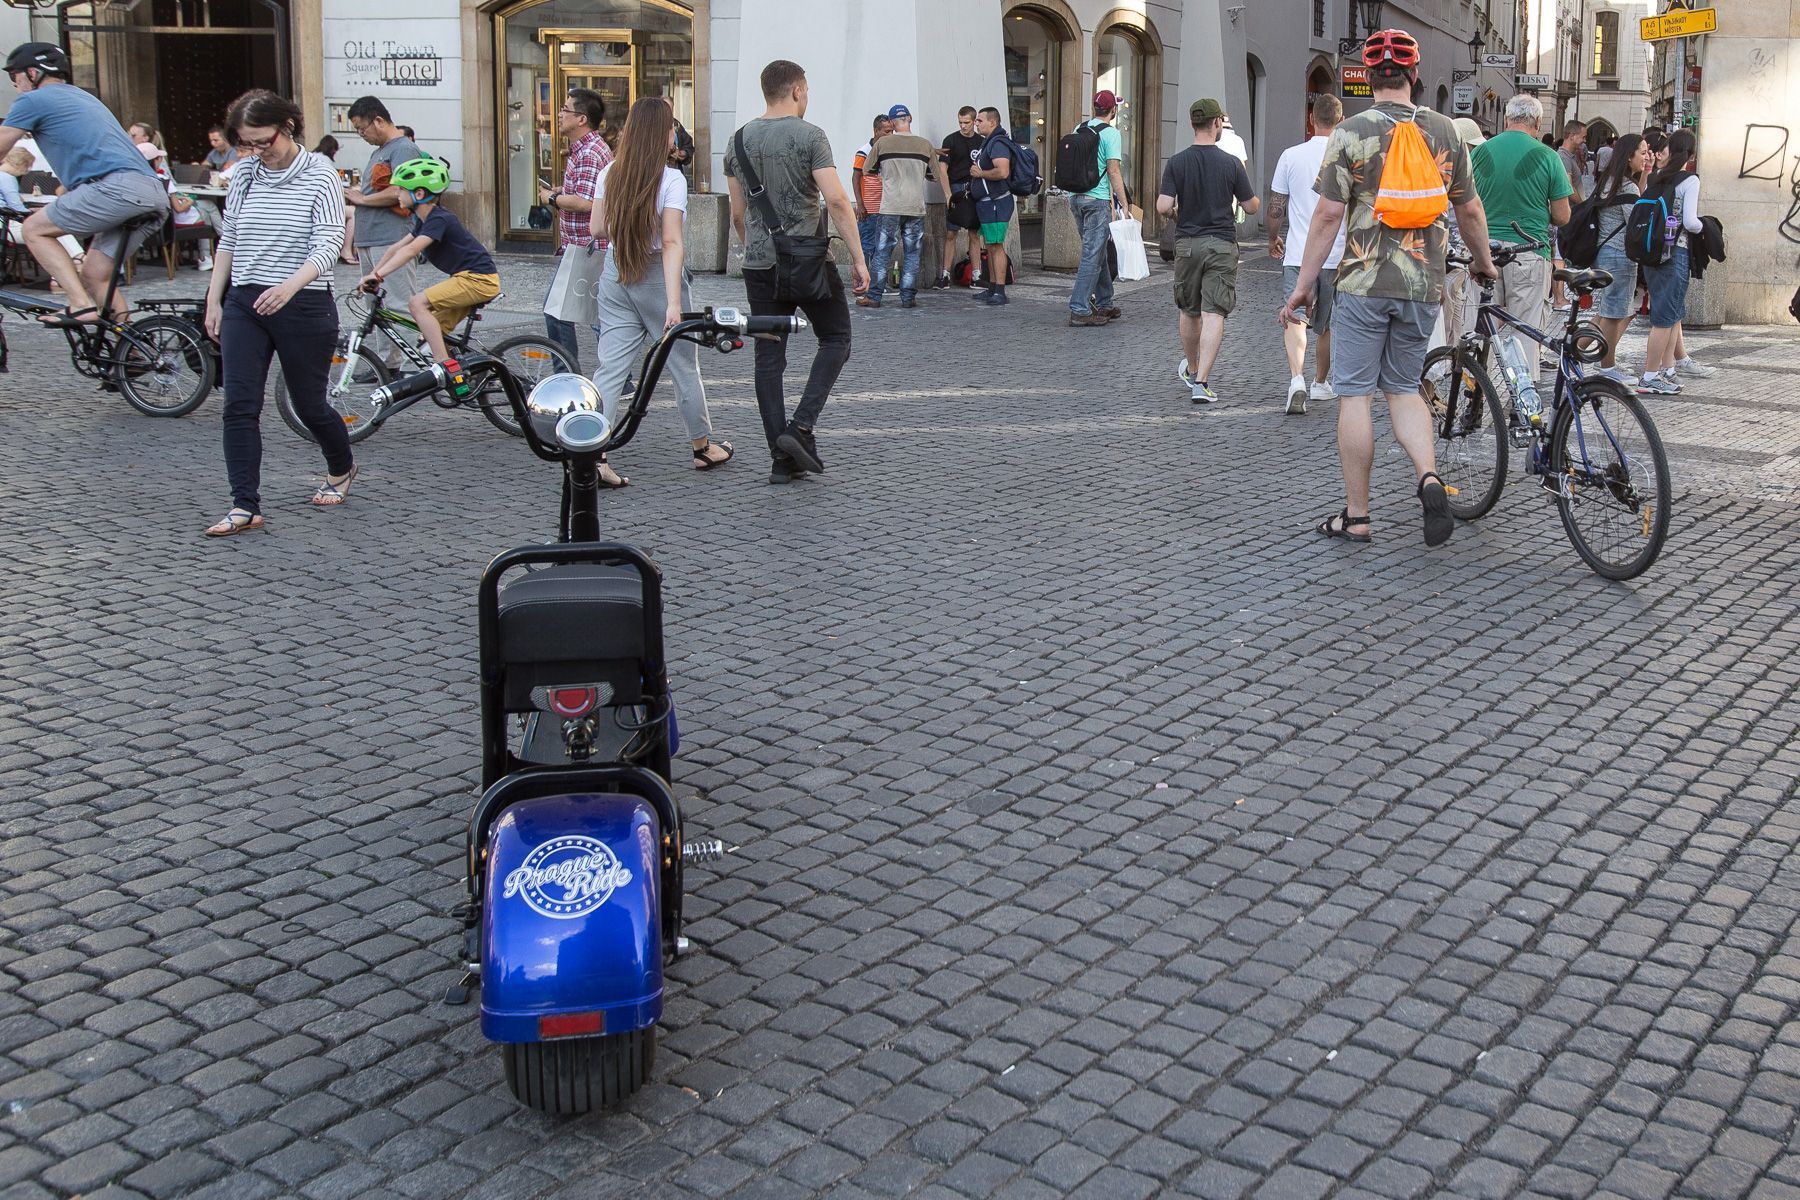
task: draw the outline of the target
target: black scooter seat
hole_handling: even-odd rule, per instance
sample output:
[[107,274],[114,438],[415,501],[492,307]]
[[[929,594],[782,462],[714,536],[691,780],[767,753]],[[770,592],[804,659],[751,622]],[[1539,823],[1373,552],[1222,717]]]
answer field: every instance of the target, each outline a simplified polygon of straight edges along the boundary
[[517,712],[530,707],[530,690],[538,686],[572,686],[604,682],[614,685],[616,702],[633,703],[641,692],[646,639],[642,575],[630,565],[561,565],[520,575],[500,590],[498,598],[499,642],[496,659],[504,675],[506,707]]

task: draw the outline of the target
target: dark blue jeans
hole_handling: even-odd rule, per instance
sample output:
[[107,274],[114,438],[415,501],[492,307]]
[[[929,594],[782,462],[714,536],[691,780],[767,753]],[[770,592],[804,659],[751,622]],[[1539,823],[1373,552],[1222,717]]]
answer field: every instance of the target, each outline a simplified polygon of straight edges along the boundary
[[260,512],[261,414],[270,362],[278,356],[294,408],[323,451],[329,475],[346,475],[354,462],[343,420],[326,402],[325,393],[338,335],[338,313],[329,290],[303,290],[272,316],[256,314],[253,304],[266,288],[249,286],[229,287],[223,302],[220,335],[224,394],[223,443],[234,506],[256,513]]

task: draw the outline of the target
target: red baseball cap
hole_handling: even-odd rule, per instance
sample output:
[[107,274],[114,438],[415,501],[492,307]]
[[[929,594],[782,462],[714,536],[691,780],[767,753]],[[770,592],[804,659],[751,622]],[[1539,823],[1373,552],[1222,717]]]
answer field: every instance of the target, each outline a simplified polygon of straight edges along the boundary
[[1109,111],[1117,107],[1119,99],[1111,90],[1102,90],[1094,96],[1093,106],[1096,111]]

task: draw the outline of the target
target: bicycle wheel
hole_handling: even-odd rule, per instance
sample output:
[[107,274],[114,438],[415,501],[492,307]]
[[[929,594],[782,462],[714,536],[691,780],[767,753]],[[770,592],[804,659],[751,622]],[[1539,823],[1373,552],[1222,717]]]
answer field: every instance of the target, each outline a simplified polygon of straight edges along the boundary
[[1559,409],[1551,434],[1550,485],[1556,488],[1559,514],[1572,545],[1593,571],[1612,580],[1636,578],[1656,560],[1666,540],[1672,489],[1669,465],[1659,434],[1642,402],[1629,390],[1611,379],[1588,379],[1577,387],[1574,404]]
[[[369,398],[374,391],[390,382],[391,374],[378,355],[366,345],[359,346],[355,356],[350,356],[345,346],[339,345],[333,353],[327,381],[326,404],[343,420],[350,442],[356,443],[371,435],[375,429],[375,407]],[[273,383],[276,406],[286,424],[297,434],[306,440],[316,442],[316,438],[299,417],[277,359],[273,367]]]
[[1448,486],[1457,489],[1449,498],[1451,513],[1462,520],[1474,520],[1488,513],[1498,500],[1506,480],[1509,445],[1500,398],[1486,370],[1474,359],[1465,357],[1459,379],[1449,379],[1450,362],[1456,347],[1442,346],[1427,354],[1420,391],[1432,416],[1438,472]]
[[[528,393],[537,382],[552,374],[577,372],[577,367],[563,348],[544,335],[524,334],[505,339],[485,352],[503,362]],[[515,437],[523,436],[503,389],[496,379],[489,377],[475,397],[483,413],[497,428]]]
[[111,344],[118,361],[113,370],[113,381],[129,404],[142,414],[159,417],[179,417],[193,412],[203,401],[214,385],[214,363],[201,334],[189,321],[173,316],[152,316],[130,323],[131,338],[120,336]]

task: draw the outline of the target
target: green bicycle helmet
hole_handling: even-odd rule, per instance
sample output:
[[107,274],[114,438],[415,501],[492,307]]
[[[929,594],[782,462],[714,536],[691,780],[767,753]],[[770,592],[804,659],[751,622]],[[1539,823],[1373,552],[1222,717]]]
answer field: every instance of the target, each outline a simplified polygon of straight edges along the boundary
[[430,157],[420,157],[403,163],[394,169],[391,178],[392,185],[409,192],[418,189],[423,189],[435,195],[444,192],[448,187],[450,179],[447,167],[438,159]]

